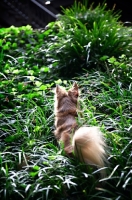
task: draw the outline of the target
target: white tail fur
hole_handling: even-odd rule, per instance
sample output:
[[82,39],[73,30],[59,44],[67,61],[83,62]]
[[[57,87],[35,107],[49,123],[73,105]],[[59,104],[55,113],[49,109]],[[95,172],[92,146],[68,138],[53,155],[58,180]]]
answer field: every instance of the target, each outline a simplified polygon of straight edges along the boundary
[[103,140],[102,134],[98,127],[80,127],[75,133],[73,137],[72,143],[75,155],[82,161],[86,163],[87,164],[95,165],[99,167],[104,167],[105,153],[105,152],[104,148],[105,144]]

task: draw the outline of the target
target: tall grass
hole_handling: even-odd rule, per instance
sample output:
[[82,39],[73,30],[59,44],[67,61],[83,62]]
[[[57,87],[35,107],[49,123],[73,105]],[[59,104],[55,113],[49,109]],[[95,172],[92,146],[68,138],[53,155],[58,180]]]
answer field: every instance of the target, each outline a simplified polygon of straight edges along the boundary
[[[131,103],[131,94],[132,96],[131,87],[131,83],[124,87],[124,85],[120,82],[114,82],[112,75],[110,80],[106,74],[98,72],[94,72],[93,74],[89,73],[81,78],[82,88],[84,94],[82,97],[84,105],[84,118],[89,125],[93,125],[100,124],[105,135],[107,141],[108,147],[108,156],[109,154],[108,160],[110,164],[108,169],[109,173],[108,177],[100,181],[102,182],[104,181],[106,185],[106,191],[104,190],[105,193],[112,198],[117,199],[127,199],[131,198],[132,193],[131,192],[132,177],[131,176],[132,153],[131,146],[132,141],[131,136],[132,129],[131,125],[132,121],[131,110],[132,110]],[[128,194],[128,197],[125,195]]]
[[[79,3],[75,3],[71,9],[63,10],[64,15],[59,17],[58,21],[50,23],[46,30],[33,31],[30,26],[18,28],[12,27],[8,29],[0,31],[0,49],[1,53],[0,60],[1,67],[0,72],[0,172],[0,199],[23,199],[27,200],[52,199],[56,198],[65,200],[82,199],[112,199],[127,200],[132,199],[131,184],[132,186],[132,150],[131,146],[132,142],[131,136],[132,132],[132,98],[132,75],[131,68],[132,64],[131,59],[131,28],[124,27],[119,21],[120,13],[114,13],[114,10],[106,10],[106,4],[99,5],[95,8],[91,7],[87,9],[86,0],[83,5]],[[75,159],[66,157],[63,150],[58,145],[53,135],[54,127],[54,112],[53,108],[54,100],[54,93],[52,89],[57,84],[61,84],[68,89],[74,80],[78,82],[81,92],[80,106],[83,114],[83,118],[80,114],[77,120],[80,125],[99,126],[103,134],[107,144],[107,158],[108,162],[106,165],[107,176],[102,179],[99,176],[99,170],[89,167]],[[67,79],[58,77],[57,74],[68,77]],[[70,74],[73,78],[75,72],[77,77],[70,79]],[[82,73],[83,67],[86,70]]]
[[58,67],[60,74],[62,71],[63,76],[69,76],[69,75],[73,76],[76,72],[80,72],[84,67],[85,69],[92,68],[96,68],[100,67],[101,70],[106,70],[104,63],[103,64],[99,61],[101,57],[105,55],[109,57],[113,56],[117,58],[123,54],[127,56],[131,56],[132,42],[131,44],[132,32],[132,28],[123,26],[123,23],[119,22],[120,16],[120,12],[114,12],[114,10],[108,10],[106,4],[99,5],[93,9],[92,5],[87,9],[87,1],[84,1],[84,5],[79,2],[75,2],[71,8],[67,9],[63,9],[64,15],[60,15],[57,21],[52,28],[56,34],[55,36],[52,32],[49,36],[54,38],[53,43],[49,45],[51,45],[51,52],[53,51],[54,58],[59,62]]
[[[131,107],[132,103],[131,98],[132,93],[129,85],[124,87],[120,82],[116,83],[112,77],[110,81],[107,74],[97,71],[95,72],[89,72],[81,77],[75,79],[80,86],[81,94],[81,108],[83,112],[83,118],[78,119],[81,124],[86,124],[92,126],[100,126],[108,146],[107,150],[108,156],[107,175],[104,179],[100,179],[98,175],[98,170],[87,167],[75,159],[71,159],[66,157],[63,152],[56,143],[53,136],[53,122],[54,118],[53,113],[53,93],[47,94],[44,99],[44,106],[41,108],[33,102],[27,102],[23,111],[4,116],[1,114],[1,129],[3,133],[1,139],[1,147],[0,162],[1,168],[0,172],[1,176],[1,199],[7,199],[11,198],[20,199],[54,199],[55,195],[60,199],[70,199],[74,198],[79,199],[130,199],[132,194],[131,191],[131,182],[132,184],[131,171],[132,162],[131,145],[132,141],[131,136],[131,122],[132,124]],[[69,87],[68,82],[66,87]]]

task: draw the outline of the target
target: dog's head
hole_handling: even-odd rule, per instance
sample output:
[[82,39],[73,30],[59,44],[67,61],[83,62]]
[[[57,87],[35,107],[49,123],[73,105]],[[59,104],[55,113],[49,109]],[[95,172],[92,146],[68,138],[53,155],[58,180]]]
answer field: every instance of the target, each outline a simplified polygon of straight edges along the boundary
[[74,111],[75,112],[76,107],[77,109],[77,104],[79,93],[78,86],[76,82],[74,82],[72,88],[67,91],[63,88],[58,85],[56,86],[55,95],[55,112],[57,112],[62,113],[67,112],[68,115],[68,111],[70,112]]

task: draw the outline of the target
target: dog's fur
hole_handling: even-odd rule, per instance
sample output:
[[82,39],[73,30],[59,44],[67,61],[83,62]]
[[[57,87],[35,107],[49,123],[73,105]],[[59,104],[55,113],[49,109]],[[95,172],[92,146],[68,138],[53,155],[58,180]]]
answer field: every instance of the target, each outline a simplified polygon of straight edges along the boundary
[[61,87],[60,86],[56,86],[55,97],[55,103],[54,107],[55,115],[55,127],[56,129],[54,133],[56,138],[58,141],[63,143],[65,153],[69,156],[74,156],[74,155],[80,159],[80,161],[84,162],[87,164],[94,165],[100,168],[100,167],[104,167],[105,155],[105,149],[104,151],[105,143],[101,133],[98,127],[89,127],[85,126],[81,127],[78,130],[78,126],[76,120],[78,109],[78,95],[79,97],[78,84],[74,83],[71,89],[67,91]]

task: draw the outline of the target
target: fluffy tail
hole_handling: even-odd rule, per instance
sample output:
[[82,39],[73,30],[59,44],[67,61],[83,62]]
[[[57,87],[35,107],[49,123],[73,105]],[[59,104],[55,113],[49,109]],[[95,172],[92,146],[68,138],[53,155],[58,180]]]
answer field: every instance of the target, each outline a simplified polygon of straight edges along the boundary
[[[94,165],[100,168],[100,167],[104,167],[105,156],[106,156],[104,148],[105,146],[105,142],[103,141],[103,137],[101,132],[100,131],[98,127],[80,127],[75,133],[73,137],[72,143],[75,155],[82,161],[88,164]],[[102,171],[101,174],[105,172],[103,171]]]

